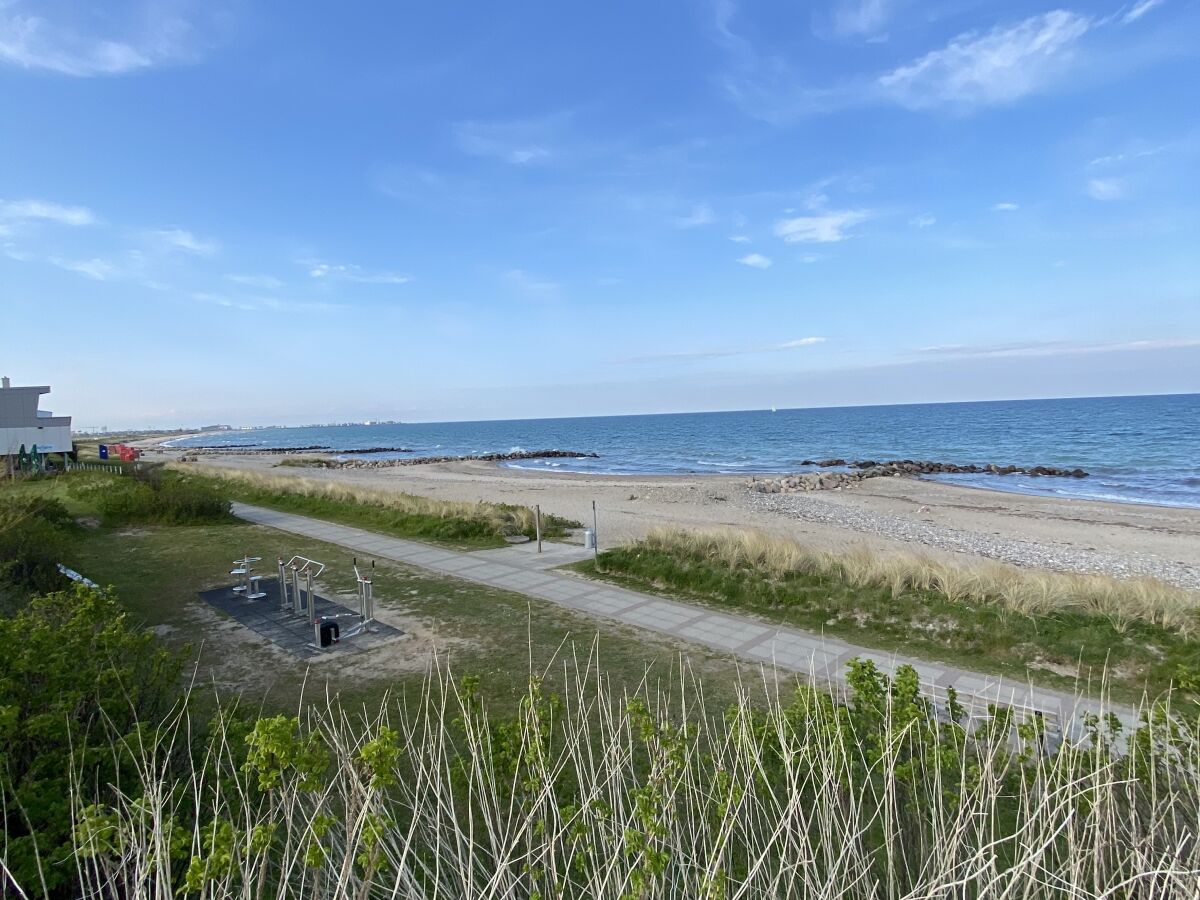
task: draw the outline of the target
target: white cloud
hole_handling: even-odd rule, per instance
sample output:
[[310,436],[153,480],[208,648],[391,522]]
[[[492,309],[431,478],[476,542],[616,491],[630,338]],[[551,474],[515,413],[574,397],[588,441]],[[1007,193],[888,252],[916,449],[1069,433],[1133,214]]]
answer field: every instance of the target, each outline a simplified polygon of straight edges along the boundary
[[180,250],[200,256],[210,256],[218,252],[219,246],[217,242],[198,238],[192,232],[177,228],[146,231],[146,236],[168,250]]
[[90,209],[78,206],[66,206],[42,200],[28,199],[16,201],[8,201],[0,200],[0,218],[23,220],[44,220],[72,226],[83,226],[96,223],[96,218]]
[[506,282],[519,291],[532,297],[547,298],[557,297],[562,288],[562,284],[533,275],[522,269],[512,269],[504,273],[503,277]]
[[800,257],[800,261],[805,264],[812,264],[820,260],[821,256],[814,254],[806,254]]
[[908,224],[918,228],[927,228],[933,226],[937,221],[936,217],[931,214],[921,214],[910,219]]
[[751,238],[745,235],[738,234],[729,236],[729,240],[735,243],[744,244],[751,242]]
[[47,261],[60,268],[80,274],[97,281],[105,281],[117,274],[117,268],[110,263],[102,259],[96,258],[85,260],[74,260],[57,257],[49,257]]
[[688,216],[678,217],[672,220],[676,227],[684,229],[705,226],[716,222],[716,217],[712,209],[706,204],[696,204]]
[[828,338],[817,336],[810,336],[768,345],[747,347],[664,353],[629,358],[622,361],[630,363],[675,361],[704,360],[746,355],[781,352],[824,344]]
[[1017,203],[1008,201],[994,203],[991,208],[993,211],[1010,212],[1019,210],[1019,206]]
[[940,357],[975,358],[1040,357],[1170,349],[1200,347],[1200,339],[1182,338],[1107,342],[1087,342],[1066,340],[1010,343],[986,345],[946,345],[920,348],[916,352],[923,355]]
[[757,253],[751,253],[739,258],[737,262],[753,268],[766,269],[772,265],[772,260],[764,255]]
[[1048,87],[1066,67],[1079,40],[1093,25],[1091,18],[1066,10],[1055,10],[1030,17],[1012,26],[995,28],[983,35],[973,31],[958,35],[945,46],[879,77],[877,83],[886,96],[907,108],[923,110],[944,106],[966,107],[1008,103]]
[[402,285],[412,281],[411,276],[395,272],[367,270],[356,264],[334,264],[318,260],[306,259],[297,261],[307,268],[309,276],[315,279],[340,280],[357,283]]
[[244,286],[267,290],[277,290],[283,286],[283,282],[279,279],[272,276],[262,275],[229,274],[224,277],[230,282]]
[[556,155],[550,146],[566,120],[566,116],[559,114],[536,119],[495,122],[468,121],[456,123],[453,127],[455,141],[460,150],[471,155],[494,158],[514,165],[525,166],[548,162]]
[[846,230],[872,217],[869,212],[862,210],[844,210],[827,212],[819,215],[790,218],[777,221],[774,227],[774,234],[789,243],[824,243],[841,241],[849,237]]
[[1165,0],[1140,0],[1121,17],[1121,24],[1129,24],[1136,21],[1149,12],[1162,4]]
[[[37,4],[37,14],[20,12],[21,7],[33,5],[17,1],[0,3],[0,62],[30,70],[43,70],[76,77],[116,75],[166,64],[190,61],[195,55],[191,47],[196,41],[196,26],[176,12],[180,4],[146,5],[124,21],[116,21],[119,34],[105,35],[83,33],[78,23],[86,18],[77,11],[64,12],[51,19],[45,16],[47,4]],[[120,18],[110,15],[108,22]]]
[[838,0],[832,11],[832,24],[834,32],[840,36],[870,36],[877,35],[887,23],[892,12],[890,0]]
[[1106,201],[1118,199],[1124,196],[1124,189],[1122,184],[1119,180],[1110,178],[1096,178],[1088,181],[1086,189],[1089,196],[1100,201]]

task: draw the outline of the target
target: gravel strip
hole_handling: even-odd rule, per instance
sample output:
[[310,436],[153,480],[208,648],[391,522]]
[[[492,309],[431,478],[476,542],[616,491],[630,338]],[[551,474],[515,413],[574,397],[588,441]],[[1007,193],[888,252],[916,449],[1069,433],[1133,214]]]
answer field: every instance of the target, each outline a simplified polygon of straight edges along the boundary
[[1191,590],[1200,590],[1200,569],[1181,563],[1138,554],[1118,555],[1083,549],[983,535],[979,533],[891,515],[875,513],[827,502],[805,494],[765,494],[747,491],[747,503],[752,508],[793,518],[925,545],[943,550],[974,554],[1026,567],[1076,573],[1097,573],[1122,578],[1149,576]]

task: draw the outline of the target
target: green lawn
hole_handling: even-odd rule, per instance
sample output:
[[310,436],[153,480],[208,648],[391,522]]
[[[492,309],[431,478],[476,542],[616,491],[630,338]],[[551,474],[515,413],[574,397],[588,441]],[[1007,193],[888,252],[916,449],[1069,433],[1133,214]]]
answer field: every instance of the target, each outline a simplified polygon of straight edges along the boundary
[[[272,709],[296,709],[302,683],[310,699],[332,690],[350,701],[373,704],[387,691],[419,691],[433,655],[458,675],[479,675],[490,702],[502,709],[524,694],[531,667],[553,685],[561,683],[563,664],[577,656],[583,666],[594,649],[598,653],[605,678],[617,689],[634,690],[644,678],[667,684],[677,680],[681,651],[696,674],[703,677],[712,700],[721,706],[733,699],[738,669],[730,658],[566,610],[550,603],[382,561],[375,570],[376,612],[414,636],[388,648],[338,658],[311,664],[269,649],[263,638],[227,620],[197,597],[199,591],[232,583],[230,562],[247,554],[263,557],[262,574],[272,576],[276,556],[300,555],[322,560],[330,566],[319,581],[323,595],[342,595],[353,607],[354,584],[350,550],[235,520],[227,524],[175,526],[83,527],[77,532],[69,562],[85,576],[116,591],[122,605],[137,622],[156,629],[170,644],[188,648],[199,690],[214,684],[225,695],[236,693]],[[67,494],[62,480],[46,479],[0,487],[0,495],[35,494],[60,499],[79,517],[94,513]]]

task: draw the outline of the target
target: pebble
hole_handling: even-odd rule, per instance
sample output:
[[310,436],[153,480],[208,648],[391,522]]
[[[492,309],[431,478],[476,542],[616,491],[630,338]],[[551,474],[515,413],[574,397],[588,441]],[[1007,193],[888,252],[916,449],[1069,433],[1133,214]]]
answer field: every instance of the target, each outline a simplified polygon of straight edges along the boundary
[[1121,578],[1150,577],[1191,590],[1200,590],[1200,569],[1178,562],[1138,554],[1118,555],[1080,548],[1067,547],[980,534],[976,532],[849,507],[801,494],[769,494],[746,491],[746,501],[751,508],[798,519],[920,544],[948,551],[973,554],[1025,567],[1081,574],[1102,574]]

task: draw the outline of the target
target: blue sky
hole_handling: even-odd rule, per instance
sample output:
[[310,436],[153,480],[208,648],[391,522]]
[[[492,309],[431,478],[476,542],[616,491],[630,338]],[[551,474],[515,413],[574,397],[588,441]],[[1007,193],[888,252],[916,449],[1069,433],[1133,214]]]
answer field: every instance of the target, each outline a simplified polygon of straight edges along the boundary
[[0,1],[0,368],[18,383],[52,383],[51,405],[83,426],[322,421],[359,418],[462,419],[1200,390],[1200,3],[1194,0],[1081,3],[871,0],[449,4],[72,3]]

